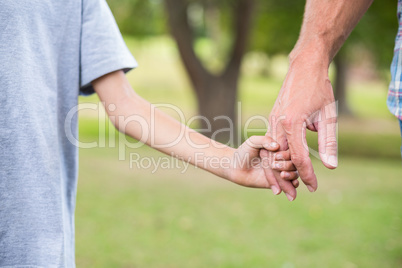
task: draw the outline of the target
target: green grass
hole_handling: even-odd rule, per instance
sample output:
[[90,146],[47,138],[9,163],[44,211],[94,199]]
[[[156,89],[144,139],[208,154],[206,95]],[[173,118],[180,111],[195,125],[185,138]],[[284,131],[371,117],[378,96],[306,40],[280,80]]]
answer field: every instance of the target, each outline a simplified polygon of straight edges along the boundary
[[[351,84],[348,94],[355,117],[339,119],[339,167],[332,171],[325,169],[319,161],[313,158],[313,162],[319,181],[319,190],[312,195],[302,186],[296,201],[289,203],[283,195],[276,197],[268,190],[245,189],[222,180],[192,167],[183,175],[178,168],[158,170],[154,175],[150,169],[130,168],[129,161],[118,161],[118,148],[80,149],[80,168],[76,220],[77,267],[145,267],[149,268],[212,267],[277,267],[281,268],[302,267],[402,267],[402,191],[400,148],[401,139],[396,119],[388,112],[385,104],[386,82],[360,82]],[[172,41],[163,37],[139,41],[132,38],[126,38],[129,47],[141,65],[138,69],[129,73],[128,78],[135,89],[140,95],[154,103],[170,103],[180,107],[188,118],[196,113],[196,102]],[[269,114],[281,85],[286,62],[280,58],[273,62],[279,63],[275,76],[269,78],[256,75],[245,68],[240,84],[239,98],[242,103],[243,124],[250,116]],[[97,141],[99,134],[96,111],[84,110],[80,116],[80,140],[85,141]],[[158,158],[160,154],[148,147],[129,152],[139,153],[144,157]],[[307,138],[310,146],[316,148],[317,135],[310,132]],[[80,102],[98,102],[97,96],[80,98]],[[264,133],[264,124],[256,123],[252,126],[260,130],[260,134]]]
[[[346,157],[341,159],[339,168],[331,172],[318,163],[314,162],[320,186],[318,192],[311,194],[301,187],[297,200],[290,204],[283,195],[276,197],[268,190],[245,189],[214,177],[201,170],[192,168],[182,175],[180,169],[159,170],[154,174],[148,169],[129,168],[129,161],[117,161],[117,149],[81,150],[81,165],[76,219],[77,227],[77,267],[378,267],[399,267],[402,263],[402,245],[401,170],[400,161],[359,159]],[[132,152],[140,153],[144,157],[160,157],[159,153],[147,148],[142,148]]]

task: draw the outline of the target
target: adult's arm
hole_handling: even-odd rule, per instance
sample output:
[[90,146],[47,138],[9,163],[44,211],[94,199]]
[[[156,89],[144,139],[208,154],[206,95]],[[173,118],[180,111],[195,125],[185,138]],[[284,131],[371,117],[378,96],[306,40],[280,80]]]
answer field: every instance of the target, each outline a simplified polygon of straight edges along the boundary
[[[300,177],[311,192],[317,190],[317,180],[311,162],[305,137],[306,129],[318,132],[319,155],[324,165],[331,169],[336,168],[338,164],[337,153],[336,126],[337,114],[333,91],[328,75],[328,68],[330,63],[360,19],[374,0],[307,0],[306,2],[304,18],[299,38],[289,57],[290,65],[288,72],[270,116],[271,129],[267,133],[279,142],[282,150],[289,147],[292,161],[298,170]],[[278,176],[279,172],[275,172],[279,184],[285,193],[291,192],[295,193],[290,184],[285,182]]]

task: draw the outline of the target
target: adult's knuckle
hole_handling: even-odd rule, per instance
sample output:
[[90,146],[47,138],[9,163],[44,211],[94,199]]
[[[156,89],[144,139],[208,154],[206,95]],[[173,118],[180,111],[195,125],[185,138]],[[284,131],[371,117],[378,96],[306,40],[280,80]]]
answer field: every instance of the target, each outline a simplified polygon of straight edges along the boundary
[[298,154],[295,154],[291,156],[291,160],[296,167],[300,166],[304,166],[306,164],[306,160],[305,157]]
[[328,144],[329,143],[335,143],[336,145],[337,141],[337,138],[336,137],[331,135],[332,136],[327,136],[326,140]]
[[337,147],[337,143],[335,139],[335,141],[327,140],[326,144],[328,148],[329,147],[332,148],[336,148]]
[[289,131],[295,129],[293,128],[300,127],[304,122],[308,121],[308,117],[302,114],[287,114],[289,115],[285,115],[285,116],[281,121],[282,126]]
[[329,147],[337,147],[337,141],[336,137],[332,136],[328,136],[330,137],[326,137],[325,140],[325,145]]
[[294,121],[291,117],[287,116],[286,118],[281,121],[282,126],[286,129],[288,129],[292,128],[293,124],[294,126]]

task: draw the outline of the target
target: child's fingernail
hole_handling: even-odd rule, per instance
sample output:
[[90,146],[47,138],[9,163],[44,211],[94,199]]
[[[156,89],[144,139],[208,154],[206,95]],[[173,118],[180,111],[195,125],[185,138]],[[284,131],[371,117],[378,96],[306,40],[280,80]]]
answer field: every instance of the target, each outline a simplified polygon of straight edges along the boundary
[[282,177],[285,178],[290,178],[290,173],[286,172],[282,172]]
[[307,186],[308,190],[311,192],[315,192],[316,191],[312,186],[308,185]]
[[275,154],[275,160],[279,160],[283,159],[282,155],[280,154]]
[[293,197],[289,194],[286,193],[286,197],[287,197],[289,201],[293,201],[294,199],[294,197]]
[[280,192],[279,188],[275,186],[271,186],[271,190],[273,191],[274,195],[278,195]]
[[283,167],[283,164],[281,163],[276,163],[274,164],[275,168],[278,168],[279,169]]
[[270,145],[271,148],[275,148],[279,145],[275,142],[271,142]]

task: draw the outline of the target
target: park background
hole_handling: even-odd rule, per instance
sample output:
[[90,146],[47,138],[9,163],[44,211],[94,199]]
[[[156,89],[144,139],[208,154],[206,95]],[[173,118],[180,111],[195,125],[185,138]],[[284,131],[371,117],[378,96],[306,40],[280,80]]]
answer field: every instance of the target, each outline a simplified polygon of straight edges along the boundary
[[[242,188],[195,168],[190,168],[184,175],[179,168],[164,169],[152,174],[152,168],[130,168],[129,161],[118,161],[118,147],[80,149],[80,166],[76,216],[76,254],[78,267],[343,267],[402,267],[402,172],[400,154],[401,139],[397,120],[386,108],[387,88],[390,80],[389,67],[392,58],[393,44],[397,29],[396,1],[376,1],[347,42],[330,70],[330,77],[338,91],[336,95],[340,101],[339,136],[339,167],[335,170],[327,170],[316,158],[312,159],[319,182],[318,192],[311,194],[303,186],[299,187],[297,200],[289,203],[284,195],[274,196],[271,191]],[[242,0],[201,1],[161,0],[110,0],[109,3],[130,50],[139,63],[139,67],[127,75],[137,93],[153,103],[169,103],[181,108],[187,118],[199,113],[197,98],[174,39],[169,33],[171,23],[165,8],[165,1],[185,8],[194,37],[194,51],[212,77],[220,72],[228,61],[234,30],[230,23],[237,17],[236,7]],[[248,43],[240,68],[237,100],[242,102],[242,116],[245,120],[254,115],[268,116],[286,74],[288,63],[287,56],[296,41],[302,18],[304,1],[260,0],[249,15],[252,23],[248,32]],[[98,115],[98,111],[83,110],[80,115],[80,141],[98,141],[100,136],[108,137],[110,133],[99,128],[106,118]],[[158,158],[162,155],[151,148],[144,147],[137,149],[127,149],[127,154],[134,152],[144,157]],[[80,97],[80,103],[98,103],[98,98],[93,95],[89,97]],[[316,133],[309,133],[308,139],[310,147],[317,148]],[[255,121],[253,134],[264,134],[264,126]]]

